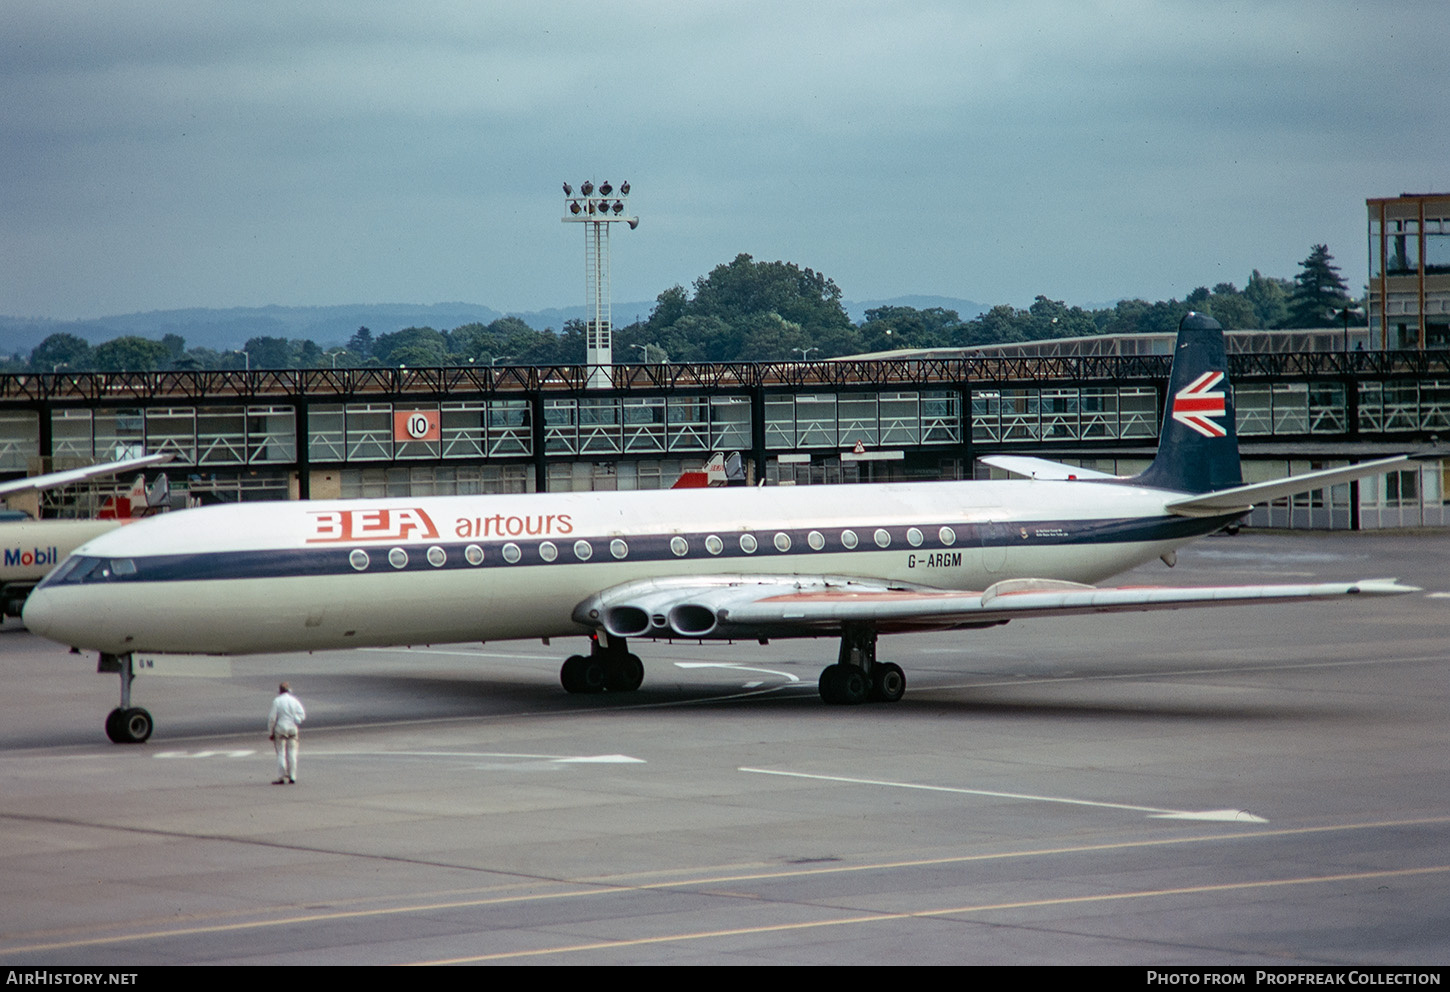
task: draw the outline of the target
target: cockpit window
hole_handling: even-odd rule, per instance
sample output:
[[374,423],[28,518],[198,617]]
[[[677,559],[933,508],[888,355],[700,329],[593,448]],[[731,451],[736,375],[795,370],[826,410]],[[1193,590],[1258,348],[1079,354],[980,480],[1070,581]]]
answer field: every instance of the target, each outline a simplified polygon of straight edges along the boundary
[[51,585],[59,584],[65,581],[67,577],[80,563],[92,560],[70,556],[45,578],[44,585]]
[[77,584],[110,581],[116,579],[125,579],[135,576],[138,570],[134,560],[129,558],[110,559],[86,556],[71,556],[46,579],[44,585]]
[[93,573],[97,572],[102,564],[103,559],[86,557],[79,559],[79,563],[66,580],[70,583],[78,583],[86,581]]

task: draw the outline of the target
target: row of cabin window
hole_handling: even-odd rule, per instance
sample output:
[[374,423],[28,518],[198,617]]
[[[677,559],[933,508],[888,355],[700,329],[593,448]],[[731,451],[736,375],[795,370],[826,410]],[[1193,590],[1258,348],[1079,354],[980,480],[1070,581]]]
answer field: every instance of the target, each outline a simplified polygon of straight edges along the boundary
[[[393,568],[402,569],[408,565],[410,559],[407,549],[396,547],[388,551],[387,560]],[[349,556],[350,565],[360,572],[371,565],[371,557],[365,549],[354,549]],[[522,550],[518,544],[510,542],[502,545],[501,554],[506,562],[516,565],[522,558]],[[431,546],[425,553],[429,565],[440,567],[447,563],[447,553],[441,546]],[[478,544],[470,544],[463,549],[464,558],[471,565],[481,565],[484,559],[484,551]],[[578,561],[589,561],[593,556],[593,545],[587,540],[577,540],[572,547]],[[539,556],[546,562],[555,562],[560,552],[553,541],[543,541],[538,546]],[[754,534],[744,533],[737,538],[741,552],[752,554],[758,550],[759,542]],[[627,542],[620,537],[610,540],[609,550],[612,557],[623,560],[630,551]],[[712,556],[722,554],[725,546],[722,538],[712,534],[703,539],[705,550]],[[682,536],[676,535],[670,539],[670,550],[678,558],[689,554],[689,542]],[[826,538],[820,531],[812,530],[806,536],[806,544],[812,551],[824,550]],[[860,539],[854,530],[846,529],[840,533],[840,545],[849,550],[858,547]],[[783,532],[776,532],[772,542],[778,552],[788,552],[792,546],[791,536]],[[872,535],[872,540],[880,549],[889,547],[893,538],[885,528],[877,528]],[[926,539],[919,528],[912,527],[906,531],[907,542],[913,547],[920,547]],[[938,539],[944,545],[951,546],[958,537],[952,528],[943,526],[938,530]]]

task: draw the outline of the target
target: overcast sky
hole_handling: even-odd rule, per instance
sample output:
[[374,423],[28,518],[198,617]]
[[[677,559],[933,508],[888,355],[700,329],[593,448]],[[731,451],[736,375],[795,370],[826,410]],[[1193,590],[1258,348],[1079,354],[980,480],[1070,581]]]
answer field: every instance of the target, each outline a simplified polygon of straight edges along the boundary
[[1450,8],[1441,0],[1244,0],[772,2],[466,2],[79,0],[6,0],[0,21],[0,314],[70,318],[179,307],[467,301],[515,311],[583,303],[583,226],[563,223],[563,180],[630,180],[639,229],[614,231],[613,299],[646,300],[741,253],[813,267],[834,279],[850,300],[933,293],[1024,306],[1038,293],[1084,305],[1134,294],[1157,300],[1226,280],[1242,287],[1252,269],[1290,278],[1314,243],[1328,243],[1352,289],[1365,282],[1365,198],[1450,188]]

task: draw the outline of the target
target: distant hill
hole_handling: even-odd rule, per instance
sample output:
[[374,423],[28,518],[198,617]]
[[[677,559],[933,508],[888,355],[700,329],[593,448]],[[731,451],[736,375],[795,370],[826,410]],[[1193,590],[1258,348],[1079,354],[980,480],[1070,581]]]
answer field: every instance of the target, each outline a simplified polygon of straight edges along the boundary
[[156,340],[173,333],[183,337],[188,348],[204,347],[222,351],[241,348],[249,338],[264,336],[312,340],[324,347],[346,343],[361,325],[369,327],[375,335],[412,326],[430,326],[446,330],[474,321],[490,322],[504,315],[491,308],[466,302],[428,305],[393,304],[304,307],[275,306],[219,309],[194,308],[118,315],[79,321],[64,321],[0,317],[0,348],[7,352],[27,353],[50,334],[68,332],[96,344],[122,336],[133,335]]
[[[308,307],[276,306],[216,309],[197,308],[126,314],[76,321],[0,316],[0,352],[27,354],[52,333],[70,333],[96,344],[129,334],[155,340],[173,332],[185,339],[187,348],[204,347],[220,351],[239,349],[251,338],[265,336],[311,340],[323,347],[345,344],[360,326],[367,326],[375,336],[414,326],[426,326],[446,331],[471,322],[490,323],[506,314],[481,304],[454,302],[434,304],[385,304]],[[513,314],[536,329],[560,329],[566,319],[584,319],[585,307],[581,306]],[[616,324],[632,321],[636,313],[647,317],[655,303],[615,303],[613,308]]]
[[989,306],[965,299],[939,296],[921,295],[907,295],[884,300],[858,301],[843,301],[843,306],[853,322],[859,324],[865,322],[867,310],[888,306],[909,307],[921,310],[936,308],[956,311],[963,321],[969,321],[990,309]]
[[[345,344],[360,326],[367,326],[375,336],[414,326],[426,326],[446,331],[471,322],[490,323],[506,314],[481,304],[453,302],[433,304],[364,304],[312,307],[274,306],[215,309],[199,308],[142,312],[75,321],[0,316],[0,353],[28,355],[48,335],[71,332],[95,345],[127,334],[158,341],[168,333],[182,336],[188,348],[206,347],[219,351],[239,349],[251,338],[264,336],[311,340],[324,348]],[[956,310],[963,320],[970,320],[988,308],[972,301],[947,297],[916,295],[882,300],[842,302],[848,314],[856,324],[865,320],[865,311],[883,306],[903,306],[925,309],[936,307]],[[587,318],[584,305],[510,314],[538,330],[559,330],[567,320]],[[656,301],[612,303],[614,325],[621,326],[649,317]]]

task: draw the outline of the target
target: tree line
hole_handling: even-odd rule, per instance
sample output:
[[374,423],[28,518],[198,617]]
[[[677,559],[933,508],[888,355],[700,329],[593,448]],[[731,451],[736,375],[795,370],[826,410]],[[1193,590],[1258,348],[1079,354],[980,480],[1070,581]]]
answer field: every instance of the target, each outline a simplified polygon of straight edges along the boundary
[[[1106,309],[1085,309],[1039,295],[1026,310],[1002,304],[966,321],[953,309],[886,306],[868,310],[859,325],[847,316],[836,283],[811,269],[780,261],[759,262],[744,253],[695,280],[690,292],[678,284],[660,293],[648,318],[614,329],[614,362],[716,362],[814,359],[908,348],[944,348],[1093,335],[1171,332],[1189,310],[1209,314],[1230,330],[1337,326],[1344,309],[1353,305],[1326,245],[1315,245],[1294,280],[1266,277],[1254,269],[1242,291],[1231,282],[1196,288],[1181,301],[1124,300]],[[237,352],[187,347],[181,334],[167,334],[159,341],[126,335],[94,346],[77,335],[63,332],[46,337],[29,355],[0,360],[0,371],[23,372],[386,367],[583,364],[585,355],[585,322],[567,320],[559,331],[535,329],[513,316],[486,323],[468,323],[448,331],[419,326],[376,335],[362,326],[345,345],[325,348],[310,340],[254,336]]]

